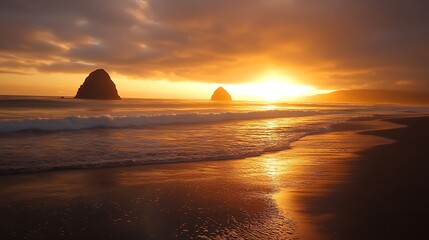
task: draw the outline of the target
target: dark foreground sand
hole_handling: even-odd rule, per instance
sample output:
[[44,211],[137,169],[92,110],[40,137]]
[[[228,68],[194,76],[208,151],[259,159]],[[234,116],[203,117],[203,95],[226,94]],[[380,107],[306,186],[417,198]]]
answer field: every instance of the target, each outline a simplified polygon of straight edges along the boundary
[[363,134],[379,136],[395,140],[393,144],[377,146],[360,153],[360,158],[351,165],[353,171],[346,182],[333,189],[329,194],[311,199],[307,198],[308,203],[315,203],[319,204],[318,214],[329,212],[336,214],[334,218],[319,225],[325,227],[325,234],[333,239],[428,239],[429,225],[429,117],[419,117],[388,120],[409,127],[378,131],[368,131]]
[[[424,233],[429,202],[425,195],[428,189],[428,138],[429,118],[424,118],[394,120],[401,124],[409,124],[410,128],[403,128],[359,134],[355,131],[388,128],[398,125],[377,121],[353,122],[339,127],[336,132],[308,136],[292,144],[293,149],[235,161],[220,161],[87,170],[77,170],[0,176],[0,239],[297,239],[412,239]],[[393,142],[373,135],[391,138],[399,142],[389,145],[380,145]]]

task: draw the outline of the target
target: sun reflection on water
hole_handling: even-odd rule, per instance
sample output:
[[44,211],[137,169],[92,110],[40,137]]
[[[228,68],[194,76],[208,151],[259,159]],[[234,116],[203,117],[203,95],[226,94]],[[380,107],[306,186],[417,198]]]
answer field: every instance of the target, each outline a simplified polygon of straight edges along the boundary
[[281,174],[282,172],[282,167],[279,163],[280,160],[275,157],[275,154],[272,158],[272,156],[265,157],[263,162],[265,171],[267,175],[273,178]]

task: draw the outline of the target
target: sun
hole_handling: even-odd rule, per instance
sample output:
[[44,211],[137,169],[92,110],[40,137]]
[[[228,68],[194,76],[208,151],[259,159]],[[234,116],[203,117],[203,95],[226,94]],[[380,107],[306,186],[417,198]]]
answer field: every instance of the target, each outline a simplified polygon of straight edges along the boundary
[[290,84],[279,81],[266,81],[259,83],[255,84],[256,89],[255,93],[262,98],[266,100],[273,101],[288,97],[296,97],[305,95],[314,90],[312,87],[306,86],[304,85]]
[[316,94],[317,90],[312,86],[304,85],[293,83],[289,78],[279,75],[267,75],[261,77],[258,82],[253,83],[243,84],[239,84],[234,87],[235,92],[239,93],[241,95],[245,95],[251,97],[255,97],[260,100],[271,101],[276,101],[287,98],[292,98],[310,95]]

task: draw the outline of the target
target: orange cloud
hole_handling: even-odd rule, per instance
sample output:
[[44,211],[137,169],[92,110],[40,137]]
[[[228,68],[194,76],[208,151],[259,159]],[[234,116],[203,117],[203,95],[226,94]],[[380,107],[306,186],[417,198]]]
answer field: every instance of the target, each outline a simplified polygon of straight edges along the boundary
[[[377,88],[404,87],[417,88],[428,87],[429,70],[426,65],[429,60],[428,40],[429,16],[426,11],[429,7],[429,2],[417,0],[411,3],[397,0],[382,1],[356,0],[299,1],[255,0],[198,0],[141,0],[107,1],[79,0],[71,2],[41,0],[36,2],[4,0],[0,12],[0,31],[2,35],[0,42],[0,72],[33,74],[37,72],[86,73],[96,68],[103,67],[126,76],[143,79],[165,78],[174,81],[190,81],[224,83],[237,83],[249,81],[262,72],[273,69],[279,69],[303,83],[325,88],[348,88],[353,85]],[[396,84],[406,78],[411,84]]]

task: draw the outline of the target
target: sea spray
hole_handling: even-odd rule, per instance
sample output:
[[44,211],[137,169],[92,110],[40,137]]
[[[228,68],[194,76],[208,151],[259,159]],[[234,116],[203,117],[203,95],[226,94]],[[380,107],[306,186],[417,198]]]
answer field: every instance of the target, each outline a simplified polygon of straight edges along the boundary
[[107,115],[91,117],[82,116],[59,118],[41,118],[19,119],[0,119],[0,133],[7,133],[28,130],[50,131],[67,130],[76,130],[98,128],[118,128],[141,127],[152,125],[188,123],[201,123],[218,122],[236,120],[249,120],[273,118],[298,117],[319,115],[334,112],[306,110],[271,110],[267,111],[239,112],[207,113],[170,114],[154,115],[130,116],[113,116]]

